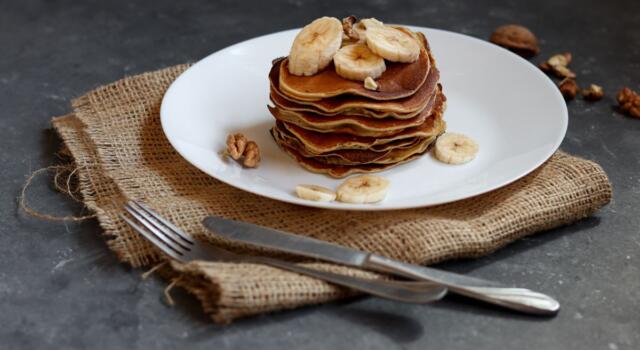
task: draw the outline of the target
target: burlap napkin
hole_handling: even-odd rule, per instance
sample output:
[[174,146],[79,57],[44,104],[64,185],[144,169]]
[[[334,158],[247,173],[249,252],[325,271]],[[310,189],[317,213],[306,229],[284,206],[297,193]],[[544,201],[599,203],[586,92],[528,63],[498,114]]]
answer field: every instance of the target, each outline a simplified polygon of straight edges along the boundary
[[[183,65],[128,78],[99,88],[75,100],[73,114],[53,119],[53,124],[74,158],[84,202],[97,216],[109,246],[122,261],[136,267],[156,265],[163,257],[119,218],[123,203],[129,199],[143,200],[192,235],[228,246],[210,235],[199,223],[209,213],[307,235],[414,263],[427,264],[459,257],[475,257],[487,254],[525,235],[570,223],[587,216],[610,201],[611,187],[605,173],[597,164],[559,152],[537,170],[511,185],[476,198],[436,207],[380,213],[348,212],[314,209],[277,202],[232,188],[204,174],[186,162],[171,148],[160,127],[159,109],[165,88],[188,66]],[[334,300],[352,294],[347,290],[310,278],[261,265],[199,262],[182,266],[173,262],[166,270],[174,284],[184,287],[199,298],[205,310],[218,322],[225,322],[248,315]],[[314,267],[378,278],[373,274],[324,263],[308,263]]]

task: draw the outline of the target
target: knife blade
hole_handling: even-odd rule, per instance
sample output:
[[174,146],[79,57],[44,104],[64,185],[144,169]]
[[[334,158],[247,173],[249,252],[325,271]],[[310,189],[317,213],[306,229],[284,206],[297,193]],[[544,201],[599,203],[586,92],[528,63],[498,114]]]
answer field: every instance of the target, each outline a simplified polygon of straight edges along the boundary
[[301,236],[281,231],[244,222],[230,220],[214,216],[208,216],[203,221],[203,225],[212,232],[222,237],[284,252],[351,266],[361,267],[371,254],[308,237]]
[[244,222],[231,220],[215,216],[208,216],[203,221],[203,225],[215,234],[233,241],[243,242],[261,247],[359,268],[388,273],[412,279],[422,280],[436,283],[448,288],[449,291],[526,313],[541,315],[552,315],[556,314],[560,306],[556,300],[546,295],[523,288],[508,287],[494,282],[426,267],[406,263],[375,254],[365,252],[312,238]]

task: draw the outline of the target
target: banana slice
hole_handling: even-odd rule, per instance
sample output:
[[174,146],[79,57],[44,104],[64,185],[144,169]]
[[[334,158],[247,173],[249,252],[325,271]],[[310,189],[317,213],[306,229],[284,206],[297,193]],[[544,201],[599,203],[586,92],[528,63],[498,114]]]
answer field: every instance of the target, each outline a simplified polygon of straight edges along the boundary
[[389,187],[389,180],[379,176],[371,175],[364,175],[362,176],[352,177],[343,182],[338,188],[337,193],[337,200],[342,202],[358,204],[379,202],[384,199]]
[[303,184],[296,186],[296,193],[300,198],[314,201],[327,202],[333,201],[336,197],[336,193],[324,187],[316,185],[308,184]]
[[295,38],[290,51],[288,67],[291,74],[299,76],[309,76],[314,74],[321,70],[331,63],[333,57],[341,46],[343,31],[342,24],[337,18],[331,17],[323,17],[313,21],[302,29]]
[[380,21],[375,18],[365,18],[367,19],[363,19],[359,22],[365,27],[363,28],[368,28],[378,26],[384,26],[384,23]]
[[344,78],[359,81],[364,81],[367,77],[378,78],[387,69],[383,58],[375,54],[364,44],[359,43],[343,47],[337,52],[333,58],[335,67],[337,74]]
[[464,164],[474,159],[479,149],[479,145],[472,139],[464,135],[456,133],[445,133],[438,138],[435,144],[435,155],[438,160],[448,164]]
[[413,37],[395,28],[379,24],[380,22],[379,23],[373,22],[370,24],[365,24],[366,28],[365,36],[367,46],[376,54],[392,62],[402,62],[407,63],[416,61],[420,53],[420,45]]

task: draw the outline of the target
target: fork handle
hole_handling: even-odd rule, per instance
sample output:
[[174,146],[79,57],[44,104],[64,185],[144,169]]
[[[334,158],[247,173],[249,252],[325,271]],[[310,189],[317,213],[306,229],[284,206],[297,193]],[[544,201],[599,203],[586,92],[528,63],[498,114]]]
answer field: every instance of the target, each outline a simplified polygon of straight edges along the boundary
[[242,260],[245,261],[259,263],[323,280],[338,285],[363,292],[380,297],[393,300],[412,303],[427,303],[441,299],[448,290],[444,287],[435,285],[432,283],[416,282],[368,280],[305,267],[280,260],[262,257],[250,257]]
[[558,312],[560,305],[556,300],[549,296],[523,288],[516,288],[503,286],[496,283],[483,280],[420,266],[405,263],[378,255],[370,254],[364,264],[365,268],[388,273],[408,278],[432,282],[448,288],[449,291],[521,312],[540,315],[554,315]]

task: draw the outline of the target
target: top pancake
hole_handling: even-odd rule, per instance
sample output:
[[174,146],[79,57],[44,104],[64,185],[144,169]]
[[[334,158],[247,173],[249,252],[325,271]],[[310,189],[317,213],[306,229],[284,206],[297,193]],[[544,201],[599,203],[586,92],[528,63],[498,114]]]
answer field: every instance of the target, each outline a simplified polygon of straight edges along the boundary
[[401,31],[421,43],[421,52],[417,61],[410,63],[402,63],[386,62],[386,70],[376,81],[378,90],[365,90],[363,82],[345,79],[337,74],[333,63],[313,76],[297,76],[290,73],[288,67],[288,59],[283,60],[279,74],[280,89],[286,94],[299,101],[316,101],[326,98],[347,94],[360,96],[375,100],[393,100],[413,95],[425,82],[431,66],[426,38],[420,33],[414,33],[405,28],[399,27]]
[[433,65],[433,61],[426,80],[413,95],[395,100],[376,101],[365,97],[346,94],[316,101],[300,101],[288,96],[281,90],[278,77],[281,70],[283,59],[279,59],[274,61],[273,65],[269,74],[272,96],[277,95],[276,98],[281,97],[291,102],[290,104],[297,107],[298,110],[310,110],[320,114],[328,115],[343,114],[361,115],[366,117],[379,118],[392,117],[400,119],[407,119],[415,116],[426,107],[429,100],[436,92],[440,76],[437,68]]

